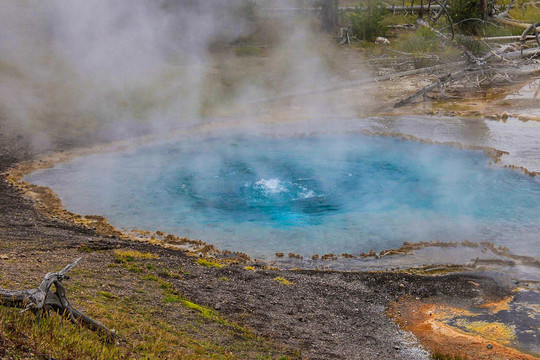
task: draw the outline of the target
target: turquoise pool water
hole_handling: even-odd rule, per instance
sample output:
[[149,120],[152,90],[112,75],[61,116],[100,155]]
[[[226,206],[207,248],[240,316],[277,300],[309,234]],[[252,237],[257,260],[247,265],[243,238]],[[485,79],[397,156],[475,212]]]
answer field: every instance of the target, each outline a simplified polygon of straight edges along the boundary
[[515,171],[494,167],[481,152],[455,149],[449,146],[433,145],[386,137],[372,137],[356,134],[318,136],[292,136],[232,135],[208,137],[194,137],[149,145],[126,151],[83,157],[28,176],[25,180],[50,187],[59,195],[67,208],[77,213],[105,215],[116,227],[171,231],[177,235],[204,240],[223,249],[246,252],[257,257],[270,257],[277,251],[299,253],[306,256],[316,253],[354,253],[398,247],[405,241],[490,241],[537,256],[540,252],[536,245],[540,231],[540,182]]

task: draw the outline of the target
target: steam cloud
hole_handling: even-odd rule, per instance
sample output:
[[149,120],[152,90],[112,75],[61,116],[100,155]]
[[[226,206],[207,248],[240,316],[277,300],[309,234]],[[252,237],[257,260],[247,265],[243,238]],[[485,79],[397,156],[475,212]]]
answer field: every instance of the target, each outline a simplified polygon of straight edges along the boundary
[[[212,55],[211,48],[214,44],[231,44],[258,31],[272,39],[274,29],[258,29],[250,14],[250,2],[243,0],[196,1],[192,0],[147,1],[79,0],[21,1],[1,0],[0,18],[0,123],[7,132],[29,136],[36,148],[48,148],[52,143],[63,141],[83,145],[91,139],[108,139],[131,136],[140,131],[164,130],[177,126],[184,119],[195,119],[203,115],[208,103],[222,103],[227,106],[296,89],[320,87],[330,80],[329,63],[328,45],[320,35],[317,39],[306,24],[289,25],[287,36],[280,38],[280,42],[267,51],[267,64],[273,64],[249,79],[227,73],[231,69],[237,72],[244,64],[222,63]],[[310,102],[306,116],[320,116],[329,101],[326,97]],[[222,94],[229,94],[225,102]]]

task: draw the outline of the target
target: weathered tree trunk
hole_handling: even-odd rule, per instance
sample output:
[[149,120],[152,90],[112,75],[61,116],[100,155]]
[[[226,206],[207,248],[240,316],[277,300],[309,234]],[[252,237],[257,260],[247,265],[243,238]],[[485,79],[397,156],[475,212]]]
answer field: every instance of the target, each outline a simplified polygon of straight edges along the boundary
[[[112,331],[99,322],[92,319],[73,307],[71,305],[67,299],[65,289],[61,282],[65,279],[68,279],[66,273],[74,267],[82,259],[79,258],[58,272],[46,274],[39,287],[35,289],[21,290],[17,291],[0,289],[0,303],[13,307],[23,308],[23,311],[30,310],[35,313],[42,312],[54,311],[76,324],[82,325],[105,336],[108,341],[116,341],[120,338]],[[50,290],[53,284],[56,289],[55,293]]]
[[322,30],[329,33],[332,32],[338,23],[338,0],[323,0],[321,7],[321,26]]
[[480,3],[481,19],[486,20],[488,17],[488,1],[486,0],[480,0]]

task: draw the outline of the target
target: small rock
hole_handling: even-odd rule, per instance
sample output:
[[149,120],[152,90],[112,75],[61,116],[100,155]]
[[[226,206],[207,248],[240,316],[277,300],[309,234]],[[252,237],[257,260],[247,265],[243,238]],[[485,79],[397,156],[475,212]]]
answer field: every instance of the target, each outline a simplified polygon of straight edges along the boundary
[[221,310],[222,306],[220,303],[216,303],[214,306],[214,309],[217,310]]
[[377,37],[375,41],[376,44],[387,46],[390,44],[390,41],[387,39],[383,37]]
[[0,255],[0,259],[2,260],[6,260],[10,258],[6,255]]
[[491,349],[494,347],[490,344],[488,344],[487,347],[487,349]]

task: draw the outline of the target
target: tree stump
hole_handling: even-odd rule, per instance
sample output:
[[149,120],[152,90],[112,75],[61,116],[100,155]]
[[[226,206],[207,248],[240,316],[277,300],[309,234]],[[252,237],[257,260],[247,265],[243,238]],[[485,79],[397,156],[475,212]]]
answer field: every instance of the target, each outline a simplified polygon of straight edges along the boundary
[[[105,340],[112,342],[118,342],[119,338],[114,331],[109,329],[98,321],[92,319],[73,307],[67,299],[65,288],[62,284],[62,281],[70,278],[65,274],[79,263],[82,258],[78,258],[72,263],[63,268],[60,272],[47,273],[38,288],[23,290],[12,290],[0,289],[0,304],[24,309],[22,311],[31,311],[35,314],[42,313],[47,313],[52,310],[71,321],[72,323],[81,325],[99,333],[104,336]],[[55,287],[55,292],[50,291],[53,284]]]

